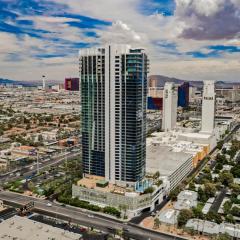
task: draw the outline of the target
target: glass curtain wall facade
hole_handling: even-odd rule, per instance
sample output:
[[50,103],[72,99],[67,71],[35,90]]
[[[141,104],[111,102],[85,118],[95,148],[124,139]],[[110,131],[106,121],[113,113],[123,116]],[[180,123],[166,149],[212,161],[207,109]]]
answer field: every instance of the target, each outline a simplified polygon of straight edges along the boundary
[[178,87],[178,106],[184,107],[188,107],[189,105],[189,84],[188,82],[184,82],[183,84]]
[[104,64],[105,56],[102,54],[94,56],[92,55],[80,57],[80,65],[81,97],[81,119],[82,141],[82,155],[83,167],[84,173],[92,174],[93,175],[104,176],[105,171],[104,166],[104,154],[105,144],[104,139],[105,125],[104,121],[105,117],[105,110],[104,106],[105,98],[104,94],[105,72]]
[[147,56],[142,49],[131,49],[129,46],[117,45],[100,48],[85,49],[80,51],[80,69],[81,91],[82,117],[81,125],[82,131],[82,147],[83,169],[84,173],[101,176],[103,176],[112,183],[134,183],[142,180],[145,174],[146,144],[146,113],[147,91],[147,77],[148,61]]

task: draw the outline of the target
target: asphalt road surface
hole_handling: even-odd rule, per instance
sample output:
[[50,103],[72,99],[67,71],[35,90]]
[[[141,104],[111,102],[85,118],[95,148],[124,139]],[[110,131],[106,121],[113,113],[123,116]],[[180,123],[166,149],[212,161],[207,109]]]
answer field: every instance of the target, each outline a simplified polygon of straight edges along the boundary
[[[45,162],[40,165],[39,170],[40,171],[45,168],[49,166],[53,166],[58,164],[66,160],[66,156],[68,160],[69,160],[73,159],[81,155],[77,152],[71,152],[69,153],[63,154],[56,156],[50,160]],[[1,184],[7,181],[12,181],[16,180],[20,178],[26,178],[30,176],[35,172],[37,171],[37,163],[33,168],[25,173],[21,176],[11,176],[10,173],[2,176],[0,176],[0,184]]]
[[48,200],[39,199],[11,192],[4,191],[0,191],[0,198],[6,204],[14,206],[24,205],[33,200],[35,204],[33,211],[45,215],[68,221],[86,226],[95,228],[108,233],[112,233],[119,228],[119,230],[123,229],[125,237],[131,237],[135,239],[148,240],[180,240],[187,239],[181,237],[170,235],[163,233],[153,231],[131,223],[122,223],[121,221],[96,214],[89,213],[88,211],[68,206],[62,206],[56,203],[52,203],[51,207],[47,206]]

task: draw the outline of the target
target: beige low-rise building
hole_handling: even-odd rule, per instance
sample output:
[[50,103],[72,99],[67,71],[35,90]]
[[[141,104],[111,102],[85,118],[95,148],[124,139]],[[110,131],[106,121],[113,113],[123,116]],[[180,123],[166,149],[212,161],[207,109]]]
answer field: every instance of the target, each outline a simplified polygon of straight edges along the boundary
[[8,165],[8,161],[5,159],[1,159],[0,157],[0,172],[3,171],[5,171],[7,169]]
[[81,235],[76,233],[71,232],[58,228],[45,224],[31,220],[25,217],[14,216],[0,223],[0,239],[5,240],[13,239],[16,240],[47,240],[51,239],[66,240],[77,240],[81,239]]
[[12,150],[12,154],[14,155],[25,156],[35,156],[36,154],[36,148],[29,146],[18,146],[20,147],[16,147]]
[[[164,198],[165,198],[169,191],[169,181],[163,179],[162,184],[158,186],[153,184],[150,185],[154,188],[152,193],[141,193],[137,191],[132,188],[123,187],[112,184],[107,182],[102,178],[97,176],[89,175],[85,175],[85,177],[72,186],[72,196],[77,198],[81,200],[88,201],[89,203],[97,205],[101,207],[109,206],[114,207],[120,210],[124,211],[129,218],[137,216],[146,210],[153,210],[155,207],[155,205],[161,203]],[[125,205],[124,210],[121,208]]]

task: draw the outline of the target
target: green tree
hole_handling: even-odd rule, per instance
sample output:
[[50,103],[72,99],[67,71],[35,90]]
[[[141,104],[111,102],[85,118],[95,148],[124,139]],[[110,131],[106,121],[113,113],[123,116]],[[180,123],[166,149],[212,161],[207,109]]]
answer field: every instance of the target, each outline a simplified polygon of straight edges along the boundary
[[0,135],[1,137],[4,133],[4,132],[3,128],[0,128]]
[[158,179],[160,176],[160,172],[158,170],[154,175],[153,177],[154,179]]
[[127,219],[126,212],[128,208],[129,207],[125,204],[120,204],[119,206],[119,210],[124,212],[124,220],[126,217]]
[[29,122],[26,126],[26,130],[28,130],[32,127],[31,126]]
[[33,192],[35,187],[34,183],[31,181],[28,183],[28,189]]
[[233,183],[233,176],[230,172],[226,171],[224,171],[220,173],[219,176],[219,180],[223,185],[228,186]]
[[153,193],[154,191],[154,187],[151,186],[149,187],[144,190],[144,194]]
[[221,190],[222,187],[220,186],[222,185],[221,182],[218,181],[218,178],[215,182],[215,186],[218,191]]
[[228,153],[227,152],[226,148],[222,148],[222,153],[224,154]]
[[203,169],[203,172],[208,174],[211,173],[211,169],[207,166]]
[[205,203],[208,199],[208,198],[205,191],[202,191],[204,190],[200,187],[199,186],[198,193],[198,200],[201,202]]
[[216,189],[215,184],[211,183],[206,183],[204,186],[205,191],[208,198],[216,196],[215,195],[217,190]]
[[204,216],[202,212],[203,205],[202,204],[198,204],[197,206],[192,208],[193,216],[194,218],[203,219]]
[[233,184],[230,184],[230,187],[232,191],[232,194],[236,196],[240,194],[240,185],[235,183],[231,183]]
[[46,115],[45,120],[47,122],[49,122],[53,121],[53,115],[52,114],[47,116]]
[[41,142],[43,141],[43,137],[40,133],[38,136],[38,141]]
[[23,117],[23,123],[25,124],[29,124],[30,122],[30,120],[25,117]]
[[221,215],[212,211],[209,211],[206,216],[206,220],[215,222],[219,224],[223,221],[222,220]]
[[236,206],[235,206],[231,209],[231,213],[232,215],[240,217],[240,208]]
[[201,183],[204,184],[208,182],[211,182],[212,181],[212,177],[211,173],[205,173],[203,177],[202,178]]
[[220,141],[217,143],[217,147],[220,151],[222,149],[224,142],[225,141]]
[[232,143],[232,145],[229,151],[226,152],[231,156],[229,157],[233,158],[237,152],[240,148],[240,141],[237,140],[233,140]]
[[218,153],[216,157],[216,161],[219,163],[226,164],[227,162],[226,156],[222,154]]
[[121,214],[119,210],[113,207],[107,206],[103,208],[103,212],[106,213],[111,214],[109,215],[113,215],[117,217],[120,217]]
[[163,182],[160,178],[158,181],[157,179],[156,185],[159,187]]
[[230,173],[231,172],[235,178],[240,178],[240,169],[238,165],[236,165],[231,169]]
[[178,224],[179,228],[180,227],[184,226],[187,222],[187,221],[193,217],[193,213],[192,210],[186,209],[182,209],[179,214],[177,218]]
[[117,235],[121,237],[123,236],[123,229],[116,229],[116,233],[115,231],[116,235]]
[[229,223],[235,224],[236,221],[235,220],[232,214],[228,214],[225,218],[225,220]]
[[232,202],[230,201],[226,201],[223,206],[224,214],[228,214],[230,211],[232,206]]
[[222,170],[223,168],[223,164],[218,162],[215,167],[215,170]]
[[161,223],[158,217],[157,216],[154,220],[154,228],[157,229],[160,227]]
[[232,238],[229,234],[225,233],[224,234],[220,234],[213,240],[231,240]]
[[180,187],[176,187],[175,189],[170,192],[169,197],[172,201],[176,201],[177,199],[177,197],[181,190]]
[[190,182],[189,185],[189,190],[195,191],[195,186],[194,182]]

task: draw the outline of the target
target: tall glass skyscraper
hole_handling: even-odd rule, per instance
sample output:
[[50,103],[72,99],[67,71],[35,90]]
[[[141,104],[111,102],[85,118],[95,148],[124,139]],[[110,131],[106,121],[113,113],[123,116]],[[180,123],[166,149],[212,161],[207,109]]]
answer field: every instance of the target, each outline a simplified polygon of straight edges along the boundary
[[94,175],[103,176],[112,183],[130,185],[142,180],[145,174],[146,144],[146,111],[147,89],[147,79],[148,59],[143,49],[132,49],[127,45],[112,45],[98,48],[83,49],[79,51],[81,91],[82,119],[81,123],[82,135],[82,149],[83,169],[84,173]]

